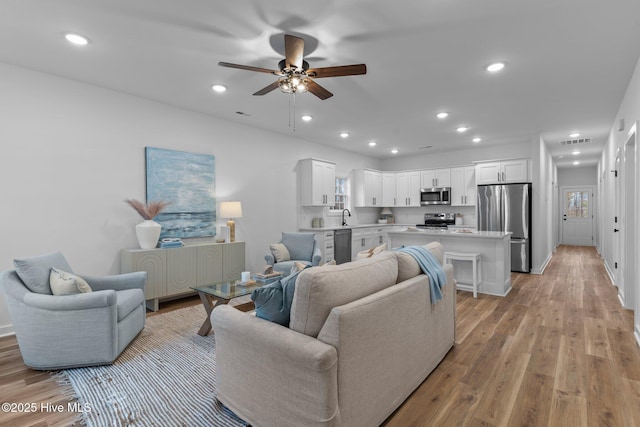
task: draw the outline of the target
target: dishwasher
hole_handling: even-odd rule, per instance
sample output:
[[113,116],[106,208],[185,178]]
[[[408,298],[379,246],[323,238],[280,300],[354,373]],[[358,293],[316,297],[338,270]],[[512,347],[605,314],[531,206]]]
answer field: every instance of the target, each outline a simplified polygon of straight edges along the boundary
[[351,249],[352,229],[339,229],[334,231],[334,256],[336,264],[340,264],[352,261],[351,260]]

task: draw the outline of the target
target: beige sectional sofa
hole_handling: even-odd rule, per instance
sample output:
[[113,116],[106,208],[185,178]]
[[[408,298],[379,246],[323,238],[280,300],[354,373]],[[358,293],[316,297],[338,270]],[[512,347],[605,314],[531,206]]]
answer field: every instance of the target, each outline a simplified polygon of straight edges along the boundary
[[[455,322],[455,290],[452,265],[444,265],[448,284],[443,288],[444,298],[435,305],[431,304],[428,276],[422,274],[415,260],[406,253],[384,252],[375,257],[335,266],[315,267],[302,271],[297,280],[289,328],[250,315],[228,306],[216,307],[211,316],[216,342],[217,399],[253,426],[375,426],[383,422],[421,383],[438,364],[454,344]],[[426,245],[442,264],[443,250],[439,242]]]

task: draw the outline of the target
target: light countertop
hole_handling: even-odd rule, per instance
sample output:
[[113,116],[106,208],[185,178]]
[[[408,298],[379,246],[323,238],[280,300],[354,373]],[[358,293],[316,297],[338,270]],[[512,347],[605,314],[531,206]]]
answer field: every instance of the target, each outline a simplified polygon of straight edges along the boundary
[[418,229],[414,227],[405,227],[399,230],[388,230],[388,234],[395,234],[411,236],[428,236],[466,238],[484,238],[497,239],[510,238],[511,232],[483,231],[474,231],[468,232],[444,230],[428,230]]

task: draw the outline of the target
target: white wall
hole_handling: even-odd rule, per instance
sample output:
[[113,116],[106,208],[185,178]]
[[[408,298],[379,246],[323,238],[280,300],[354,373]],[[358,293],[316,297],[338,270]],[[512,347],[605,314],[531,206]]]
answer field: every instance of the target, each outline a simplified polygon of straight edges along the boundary
[[541,137],[532,141],[532,163],[533,167],[532,180],[532,196],[533,200],[532,225],[532,272],[541,274],[552,256],[557,240],[557,223],[554,219],[556,215],[555,201],[557,197],[557,169],[545,142]]
[[[0,270],[10,269],[14,258],[62,251],[76,272],[97,275],[119,273],[119,250],[138,247],[133,226],[142,220],[124,201],[125,197],[145,200],[145,168],[144,147],[149,146],[216,155],[216,200],[242,200],[244,217],[237,220],[237,240],[247,241],[247,268],[254,271],[263,266],[269,243],[279,240],[280,232],[297,229],[297,188],[295,171],[297,160],[312,157],[336,161],[338,171],[349,171],[355,168],[381,168],[379,160],[226,121],[92,86],[0,63],[0,115],[2,122],[0,129],[2,167],[0,171],[0,199],[3,203],[0,231],[3,243],[0,247]],[[0,335],[11,332],[10,319],[0,295]]]
[[[600,227],[599,250],[611,275],[615,276],[614,264],[617,260],[615,256],[614,223],[614,216],[618,214],[615,208],[615,183],[616,179],[610,171],[620,169],[620,165],[616,164],[616,153],[623,148],[629,137],[628,132],[632,125],[640,120],[640,59],[637,64],[617,113],[598,167],[598,183],[602,196],[600,200],[601,205],[599,209],[602,213],[603,221]],[[640,345],[640,295],[640,291],[636,282],[634,332],[637,340]],[[638,230],[640,223],[638,218],[625,218],[626,221],[635,221],[635,229]],[[628,260],[626,265],[640,265],[640,258],[633,260]],[[620,121],[624,119],[625,125],[623,130],[618,130]],[[640,240],[636,234],[636,248],[640,247]],[[636,200],[640,200],[640,194],[636,194]]]
[[597,166],[588,166],[584,167],[574,167],[558,168],[558,183],[560,187],[567,186],[580,186],[582,185],[587,186],[591,185],[595,186],[598,182],[598,173]]

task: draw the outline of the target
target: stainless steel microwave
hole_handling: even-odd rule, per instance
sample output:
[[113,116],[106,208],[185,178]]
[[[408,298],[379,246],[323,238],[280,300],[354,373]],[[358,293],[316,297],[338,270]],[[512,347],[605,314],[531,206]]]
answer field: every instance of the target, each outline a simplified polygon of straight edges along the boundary
[[432,188],[422,188],[420,191],[420,206],[435,205],[451,205],[451,199],[450,197],[451,193],[451,187],[436,187]]

